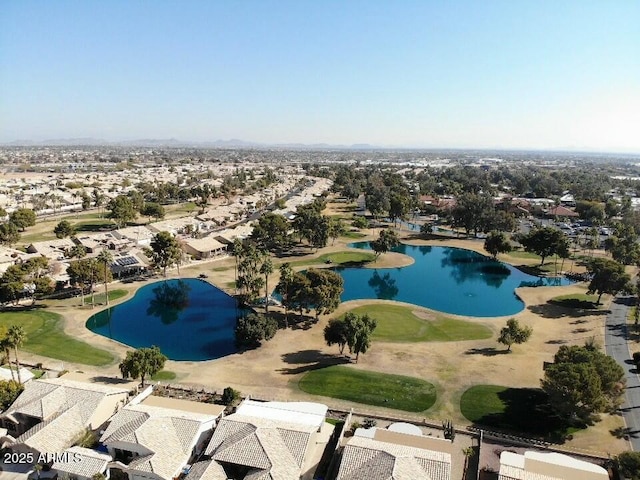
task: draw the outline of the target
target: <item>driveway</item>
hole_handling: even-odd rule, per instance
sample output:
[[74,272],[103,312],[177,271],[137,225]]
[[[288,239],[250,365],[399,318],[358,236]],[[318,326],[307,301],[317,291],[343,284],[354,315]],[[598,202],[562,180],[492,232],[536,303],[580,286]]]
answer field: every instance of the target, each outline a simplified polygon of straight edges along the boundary
[[630,363],[631,355],[629,348],[626,320],[628,312],[633,302],[633,297],[618,297],[612,302],[610,312],[607,316],[605,331],[605,346],[607,354],[614,358],[623,368],[626,374],[627,386],[621,411],[625,420],[630,442],[633,450],[640,451],[640,382],[634,366]]

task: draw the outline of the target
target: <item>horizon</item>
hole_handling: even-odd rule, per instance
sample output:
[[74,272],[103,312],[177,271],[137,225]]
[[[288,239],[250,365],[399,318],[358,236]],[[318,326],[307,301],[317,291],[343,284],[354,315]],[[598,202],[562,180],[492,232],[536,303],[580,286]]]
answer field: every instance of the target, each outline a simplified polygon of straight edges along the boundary
[[0,144],[89,139],[112,143],[177,139],[187,144],[239,141],[267,147],[292,145],[369,146],[376,149],[537,151],[640,154],[640,93],[634,85],[640,76],[640,62],[632,61],[640,48],[640,34],[634,20],[640,17],[640,4],[631,1],[586,3],[580,1],[521,3],[497,1],[481,5],[465,0],[446,5],[414,0],[384,3],[326,1],[321,4],[286,1],[205,2],[199,1],[145,3],[119,0],[114,2],[30,1],[3,4],[0,19],[0,91]]

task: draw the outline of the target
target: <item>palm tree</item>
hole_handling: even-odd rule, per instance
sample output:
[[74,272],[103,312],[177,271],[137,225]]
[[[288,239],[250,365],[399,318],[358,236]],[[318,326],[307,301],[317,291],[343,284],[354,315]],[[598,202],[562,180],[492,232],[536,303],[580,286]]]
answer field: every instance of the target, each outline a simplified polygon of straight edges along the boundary
[[22,346],[27,337],[24,327],[15,324],[10,326],[7,335],[7,339],[9,343],[14,349],[18,382],[22,384],[20,372],[20,366],[18,356],[18,347]]
[[268,313],[269,297],[268,280],[268,276],[274,272],[273,264],[271,259],[267,254],[264,259],[261,265],[260,269],[260,273],[264,275],[265,279],[265,313]]
[[289,287],[293,279],[294,272],[288,262],[280,265],[280,277],[279,292],[283,299],[282,303],[285,309],[285,328],[288,328],[288,316],[289,294]]
[[113,263],[113,257],[111,253],[107,250],[102,250],[97,257],[98,262],[103,265],[104,271],[104,285],[105,289],[106,305],[109,306],[108,287],[108,274],[111,263]]
[[0,348],[3,351],[7,361],[8,367],[11,373],[12,380],[15,381],[15,377],[13,369],[11,365],[10,353],[10,349],[11,345],[8,338],[6,330],[5,329],[5,334],[0,341]]
[[238,238],[236,238],[233,243],[232,250],[232,254],[235,258],[235,284],[236,296],[238,293],[238,267],[239,259],[243,256],[244,250],[242,241]]

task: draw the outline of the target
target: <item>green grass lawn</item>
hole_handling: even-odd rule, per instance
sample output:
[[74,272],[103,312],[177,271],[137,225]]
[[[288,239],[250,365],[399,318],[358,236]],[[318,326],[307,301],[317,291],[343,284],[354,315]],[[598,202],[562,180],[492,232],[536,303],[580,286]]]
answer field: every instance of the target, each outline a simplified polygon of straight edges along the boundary
[[531,259],[541,260],[540,256],[534,253],[528,252],[521,250],[515,250],[510,252],[506,255],[516,258]]
[[297,266],[315,265],[320,264],[325,264],[329,262],[336,265],[359,265],[370,262],[375,260],[375,254],[363,251],[343,251],[341,252],[336,252],[323,254],[317,257],[306,260],[300,260],[288,262],[292,267]]
[[0,326],[9,326],[15,324],[23,326],[27,335],[27,340],[21,349],[31,353],[36,354],[63,361],[96,366],[108,365],[114,361],[114,357],[108,351],[96,348],[87,343],[66,335],[63,330],[63,319],[59,314],[41,310],[30,310],[32,311],[4,312],[0,315]]
[[[127,295],[128,291],[124,289],[117,289],[108,291],[109,297],[109,302],[123,297]],[[101,304],[105,303],[105,293],[97,293],[94,297],[94,302],[97,304]],[[91,295],[85,295],[84,301],[86,305],[91,303]]]
[[344,366],[331,366],[324,368],[310,371],[299,381],[299,388],[306,393],[331,397],[359,403],[413,412],[419,412],[429,409],[436,401],[436,390],[434,385],[423,380],[411,377],[358,370]]
[[567,295],[563,295],[555,297],[549,300],[548,302],[568,308],[593,309],[600,308],[596,303],[599,296],[596,295],[578,294],[571,294]]
[[374,304],[354,308],[351,312],[360,315],[367,314],[377,320],[377,327],[373,334],[373,340],[396,342],[456,341],[484,339],[493,337],[493,333],[489,328],[473,322],[449,318],[439,315],[433,320],[423,320],[412,313],[412,308],[403,306],[382,304]]
[[347,231],[341,237],[353,239],[358,239],[362,238],[366,236],[367,235],[359,232]]
[[157,381],[165,381],[174,380],[176,377],[176,373],[171,371],[163,370],[161,370],[161,371],[151,377],[152,380]]
[[490,385],[476,385],[465,391],[460,399],[460,409],[464,417],[475,424],[521,433],[527,435],[541,436],[550,439],[560,440],[577,429],[570,428],[551,412],[546,394],[539,388],[512,388],[504,386]]
[[197,205],[192,202],[188,202],[179,204],[171,205],[166,205],[164,206],[167,216],[175,216],[185,214],[190,214],[197,210]]

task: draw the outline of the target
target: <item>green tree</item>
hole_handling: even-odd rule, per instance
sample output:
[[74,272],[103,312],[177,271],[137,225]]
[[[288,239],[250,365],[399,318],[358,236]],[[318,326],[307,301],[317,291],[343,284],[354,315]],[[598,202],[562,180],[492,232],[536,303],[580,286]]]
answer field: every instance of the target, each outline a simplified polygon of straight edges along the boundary
[[106,304],[108,307],[109,303],[108,284],[112,279],[112,273],[110,267],[113,262],[113,255],[106,249],[101,251],[97,258],[98,262],[102,268],[104,273],[103,277],[105,292]]
[[87,258],[71,262],[67,268],[67,273],[70,278],[70,282],[75,285],[79,285],[81,289],[82,304],[84,307],[84,293],[88,288],[91,293],[92,309],[95,304],[94,291],[94,286],[98,280],[102,275],[102,269],[96,258]]
[[164,367],[167,358],[156,345],[149,348],[140,348],[134,351],[128,351],[124,360],[119,365],[120,371],[124,378],[141,378],[142,387],[144,388],[145,384],[145,378],[150,377],[161,371]]
[[503,232],[491,231],[487,237],[484,243],[484,248],[487,252],[491,254],[494,259],[496,259],[499,253],[506,253],[511,251],[512,249],[511,243]]
[[541,257],[541,261],[540,265],[543,265],[546,258],[555,254],[563,250],[567,244],[567,238],[565,234],[558,229],[553,227],[541,227],[530,231],[528,235],[522,236],[519,241],[524,247],[527,252],[533,252]]
[[182,250],[177,240],[172,234],[167,231],[163,231],[156,234],[151,241],[150,248],[145,248],[144,252],[151,260],[154,267],[162,269],[164,278],[166,276],[166,272],[168,267],[175,264],[179,264],[182,257]]
[[369,227],[369,223],[367,219],[363,216],[355,216],[352,221],[352,226],[359,229],[365,229]]
[[309,281],[309,285],[311,298],[309,299],[316,312],[316,320],[322,314],[329,314],[336,310],[340,304],[340,298],[344,290],[344,281],[341,275],[331,270],[325,269],[309,269],[304,274]]
[[252,240],[264,249],[271,251],[281,251],[291,246],[291,237],[289,234],[290,227],[289,223],[284,216],[273,213],[268,213],[259,218],[258,222],[254,226],[251,236]]
[[356,364],[358,361],[360,353],[366,353],[366,352],[370,346],[371,336],[377,325],[377,321],[366,314],[361,316],[348,312],[344,318],[347,341],[348,348],[351,354],[356,354]]
[[339,218],[331,217],[328,220],[328,234],[332,241],[332,245],[334,244],[336,239],[346,233],[346,228],[343,221]]
[[115,222],[118,228],[122,228],[128,223],[133,221],[137,216],[137,211],[133,202],[127,195],[120,195],[110,201],[107,207],[110,212],[108,216],[110,218]]
[[541,382],[542,388],[549,396],[550,405],[560,415],[565,418],[583,423],[590,421],[593,414],[607,410],[612,412],[619,406],[625,383],[624,370],[613,359],[597,349],[593,344],[583,346],[561,346],[554,358],[554,363],[545,369],[545,376]]
[[20,239],[20,234],[16,225],[9,221],[0,224],[0,244],[7,245],[11,245],[17,243]]
[[221,401],[224,405],[229,406],[234,406],[241,398],[241,391],[236,390],[229,386],[224,389],[221,397]]
[[387,252],[395,247],[400,243],[396,232],[390,229],[384,229],[380,231],[378,239],[375,240],[370,243],[372,248],[375,252],[376,258],[382,254]]
[[259,250],[252,242],[246,242],[243,246],[238,268],[237,286],[241,292],[241,302],[248,304],[254,302],[260,295],[260,291],[264,285],[264,281],[260,274],[259,269],[266,252]]
[[18,348],[22,346],[27,339],[26,331],[23,326],[14,324],[9,327],[6,336],[6,338],[10,346],[14,349],[14,353],[15,359],[17,376],[19,384],[22,384],[20,370],[20,365],[18,355]]
[[259,314],[250,313],[248,315],[238,318],[235,329],[236,346],[240,347],[255,348],[261,345],[261,341],[267,341],[274,337],[278,327],[277,322],[274,318]]
[[473,231],[474,235],[480,232],[489,230],[492,226],[490,225],[495,213],[495,209],[491,196],[486,194],[465,193],[458,196],[456,200],[456,204],[451,213],[452,217],[452,226],[464,228],[467,236]]
[[339,319],[330,319],[324,330],[324,338],[327,345],[331,346],[335,344],[339,345],[339,351],[342,356],[344,348],[347,344],[348,340],[345,320]]
[[259,270],[260,274],[264,275],[265,293],[265,314],[268,314],[269,298],[269,290],[268,277],[272,274],[274,270],[273,263],[270,257],[266,255],[263,260]]
[[5,411],[17,398],[24,389],[23,385],[19,383],[14,380],[9,380],[7,381],[0,381],[0,411]]
[[24,231],[27,227],[34,226],[36,222],[36,215],[34,211],[30,209],[22,208],[11,213],[9,218],[9,222],[14,224],[19,230]]
[[587,270],[592,276],[588,289],[589,294],[598,294],[598,298],[597,303],[599,304],[603,294],[615,295],[620,292],[632,292],[633,288],[630,277],[625,271],[624,265],[612,260],[604,258],[593,258],[587,265]]
[[626,479],[631,480],[640,480],[640,452],[627,451],[622,453],[615,458],[617,462],[621,473]]
[[407,193],[403,192],[391,192],[389,200],[389,216],[391,220],[395,226],[396,220],[404,220],[409,212],[411,205],[411,197]]
[[66,220],[62,220],[56,225],[54,229],[54,233],[57,238],[63,238],[73,236],[75,233],[75,229],[70,222]]
[[290,288],[293,278],[294,273],[292,269],[290,264],[287,262],[280,265],[279,269],[280,273],[280,279],[278,284],[276,288],[282,299],[282,304],[285,309],[285,328],[288,328],[288,313],[290,302]]
[[69,250],[68,255],[71,258],[76,258],[80,259],[85,257],[87,254],[87,249],[82,245],[75,245]]
[[141,214],[145,216],[154,218],[157,221],[165,217],[166,212],[163,206],[158,203],[152,202],[148,202],[141,208]]
[[506,326],[501,329],[498,339],[498,342],[507,346],[507,351],[510,351],[512,343],[521,344],[527,342],[532,333],[532,328],[528,326],[521,327],[515,318],[510,318],[507,322]]

